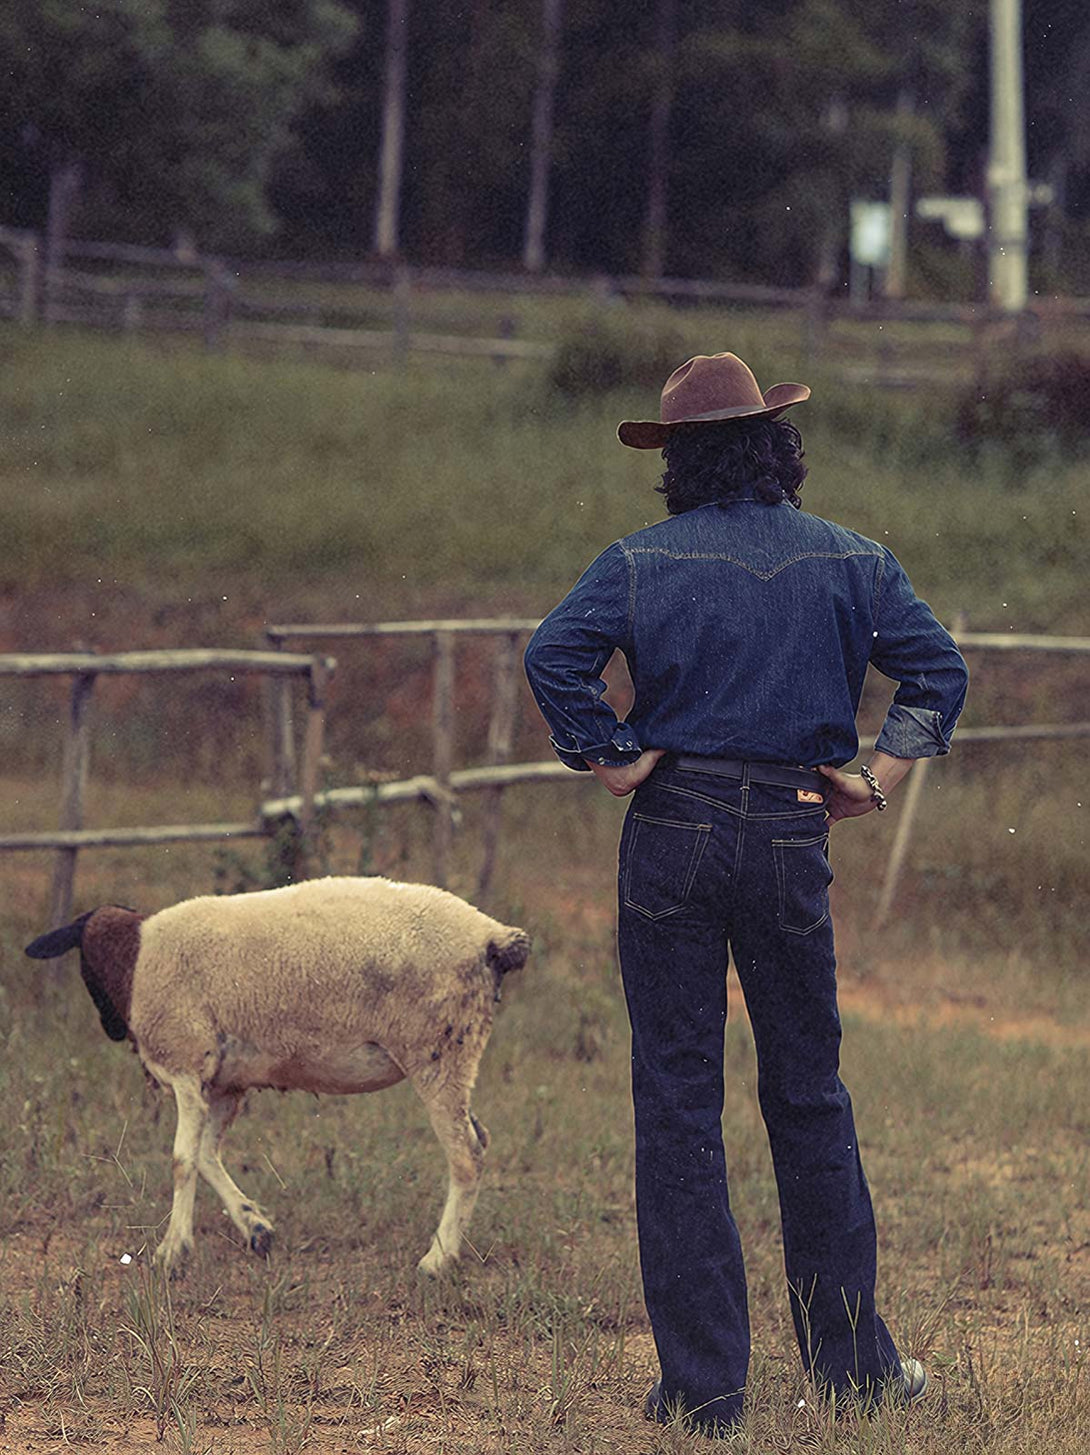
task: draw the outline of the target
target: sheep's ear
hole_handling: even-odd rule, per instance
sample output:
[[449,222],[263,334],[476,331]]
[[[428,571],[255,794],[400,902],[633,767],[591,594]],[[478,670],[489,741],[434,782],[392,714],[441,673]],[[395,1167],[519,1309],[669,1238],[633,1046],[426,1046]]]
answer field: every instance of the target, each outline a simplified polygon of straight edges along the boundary
[[81,945],[85,926],[94,911],[89,911],[68,925],[54,930],[34,940],[24,951],[27,956],[37,959],[51,959],[56,958]]

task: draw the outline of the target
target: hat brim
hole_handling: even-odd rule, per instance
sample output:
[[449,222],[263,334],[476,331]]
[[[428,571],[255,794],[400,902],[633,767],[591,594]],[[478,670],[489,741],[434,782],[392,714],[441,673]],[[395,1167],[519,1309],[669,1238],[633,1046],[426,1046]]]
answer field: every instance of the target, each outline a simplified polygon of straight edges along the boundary
[[622,444],[637,449],[661,449],[674,429],[684,424],[714,423],[745,418],[773,418],[793,405],[804,402],[811,396],[811,389],[807,386],[795,383],[782,383],[771,387],[765,394],[763,408],[745,405],[666,423],[659,421],[624,421],[618,426],[617,435]]

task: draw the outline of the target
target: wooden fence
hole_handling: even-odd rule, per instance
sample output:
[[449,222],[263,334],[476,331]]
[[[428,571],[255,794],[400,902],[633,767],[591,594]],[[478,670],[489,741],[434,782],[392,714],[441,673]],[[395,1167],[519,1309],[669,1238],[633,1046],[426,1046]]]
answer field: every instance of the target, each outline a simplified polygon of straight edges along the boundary
[[[980,366],[1002,331],[1005,348],[1054,336],[1071,347],[1070,329],[1090,323],[1090,298],[1035,299],[1034,309],[1013,322],[984,303],[946,303],[877,299],[861,304],[810,288],[784,288],[704,279],[543,276],[512,272],[468,271],[372,261],[343,264],[230,259],[127,245],[67,241],[58,266],[46,266],[38,235],[0,227],[0,313],[29,325],[67,323],[123,331],[165,331],[196,334],[211,351],[235,342],[244,346],[314,348],[339,356],[380,352],[398,359],[415,350],[453,357],[540,360],[553,354],[549,339],[522,337],[517,300],[537,296],[611,300],[655,299],[690,306],[697,304],[777,312],[795,320],[804,359],[821,360],[853,378],[863,371],[869,382],[906,386]],[[455,294],[511,300],[500,313],[461,317],[441,331],[427,322],[439,299]],[[877,326],[949,325],[934,346]],[[859,336],[838,328],[837,324],[876,324]]]
[[[503,791],[514,783],[564,778],[571,772],[557,761],[509,765],[516,722],[522,643],[538,625],[538,619],[511,618],[482,620],[468,619],[405,622],[271,625],[266,632],[267,641],[277,650],[300,638],[334,640],[424,636],[431,639],[433,667],[432,724],[432,773],[400,781],[335,789],[318,796],[321,806],[333,809],[418,798],[430,803],[435,811],[433,882],[447,884],[460,792],[484,791],[488,794],[477,895],[483,899],[489,892],[496,862]],[[496,638],[491,709],[486,752],[489,765],[472,769],[454,769],[455,709],[455,642],[460,638],[483,635]],[[291,791],[290,765],[293,760],[290,705],[281,689],[275,714],[278,754],[275,781],[281,797],[265,807],[276,818],[295,812],[301,799]]]
[[[285,685],[289,699],[291,678],[306,678],[308,690],[304,745],[298,768],[299,795],[293,812],[305,837],[313,821],[319,762],[323,750],[327,682],[335,666],[334,659],[270,651],[186,650],[128,652],[109,655],[86,653],[27,655],[0,655],[0,676],[21,678],[62,675],[74,678],[63,755],[60,823],[57,831],[0,834],[0,851],[55,849],[50,908],[50,926],[64,924],[70,916],[77,857],[81,849],[188,841],[210,841],[265,835],[269,830],[269,817],[261,811],[252,822],[179,825],[88,830],[83,827],[83,802],[90,760],[92,695],[98,676],[193,673],[212,670],[233,673],[259,673]],[[284,711],[282,693],[278,700],[279,711]]]
[[[554,780],[594,781],[591,775],[576,775],[557,761],[509,764],[517,702],[514,687],[519,642],[537,627],[537,619],[508,619],[369,623],[273,625],[266,630],[269,643],[280,649],[289,641],[362,639],[389,636],[431,636],[433,644],[433,775],[377,785],[336,789],[318,795],[317,803],[332,809],[424,798],[436,807],[433,877],[438,885],[446,882],[457,811],[457,795],[462,792],[487,789],[491,799],[484,832],[484,852],[478,891],[483,897],[489,888],[495,860],[503,790],[517,783]],[[458,636],[485,634],[499,638],[488,752],[491,766],[458,770],[452,769],[453,739],[454,648]],[[907,855],[923,789],[935,759],[919,761],[910,776],[887,864],[875,919],[876,928],[887,922]],[[967,652],[1020,652],[1082,655],[1090,653],[1090,637],[966,632],[960,617],[952,625],[960,647]],[[1055,740],[1090,736],[1090,722],[959,728],[957,735],[958,748],[984,743]],[[287,796],[265,807],[279,816],[299,811],[299,796]]]
[[[56,850],[51,903],[51,924],[63,923],[70,911],[76,855],[86,848],[264,836],[290,817],[308,834],[316,813],[418,800],[434,810],[433,881],[447,883],[461,794],[487,793],[477,894],[482,899],[490,890],[497,858],[503,793],[521,782],[595,782],[591,774],[574,775],[557,760],[510,763],[517,722],[520,646],[537,625],[537,619],[507,618],[368,623],[273,625],[267,629],[268,651],[244,652],[189,650],[102,655],[0,656],[0,676],[71,675],[74,679],[63,765],[60,828],[52,832],[0,834],[0,850]],[[253,822],[88,830],[82,826],[82,804],[90,741],[89,707],[95,679],[101,674],[191,672],[210,669],[262,673],[270,679],[269,749],[272,796],[261,803]],[[326,688],[335,659],[287,652],[288,642],[425,636],[431,640],[433,685],[431,772],[397,780],[318,790],[317,778],[326,725]],[[472,635],[496,638],[491,706],[485,764],[461,769],[454,766],[456,643]],[[910,775],[878,900],[876,926],[888,919],[906,858],[923,789],[937,761],[922,760]],[[964,632],[954,626],[959,644],[967,653],[1012,652],[1085,655],[1090,652],[1090,638]],[[959,728],[958,749],[980,744],[1090,737],[1090,722]],[[292,678],[308,680],[308,705],[302,752],[297,752]]]

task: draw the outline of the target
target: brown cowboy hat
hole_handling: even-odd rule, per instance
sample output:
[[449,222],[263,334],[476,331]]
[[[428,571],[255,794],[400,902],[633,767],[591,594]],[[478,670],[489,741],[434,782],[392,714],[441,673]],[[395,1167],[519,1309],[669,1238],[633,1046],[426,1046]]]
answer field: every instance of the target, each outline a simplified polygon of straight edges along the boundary
[[795,383],[779,383],[762,393],[752,372],[742,360],[732,353],[694,356],[672,373],[662,390],[660,421],[623,421],[618,428],[618,437],[623,444],[638,449],[661,449],[672,429],[681,424],[715,422],[744,418],[775,417],[787,408],[810,398],[809,386]]

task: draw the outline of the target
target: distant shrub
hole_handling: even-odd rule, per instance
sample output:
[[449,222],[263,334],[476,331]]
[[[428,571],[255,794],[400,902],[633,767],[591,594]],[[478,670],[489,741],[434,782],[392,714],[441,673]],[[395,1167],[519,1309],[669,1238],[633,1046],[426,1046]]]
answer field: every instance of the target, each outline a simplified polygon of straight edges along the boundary
[[1090,358],[1074,353],[1028,357],[985,376],[961,395],[954,418],[958,439],[975,451],[998,445],[1019,460],[1028,462],[1057,453],[1085,453],[1090,445]]
[[624,305],[617,304],[615,314],[591,316],[570,327],[560,340],[549,371],[549,383],[556,390],[569,397],[600,394],[622,387],[632,386],[661,388],[667,377],[688,355],[685,340],[679,331],[658,321],[644,320],[626,311]]

